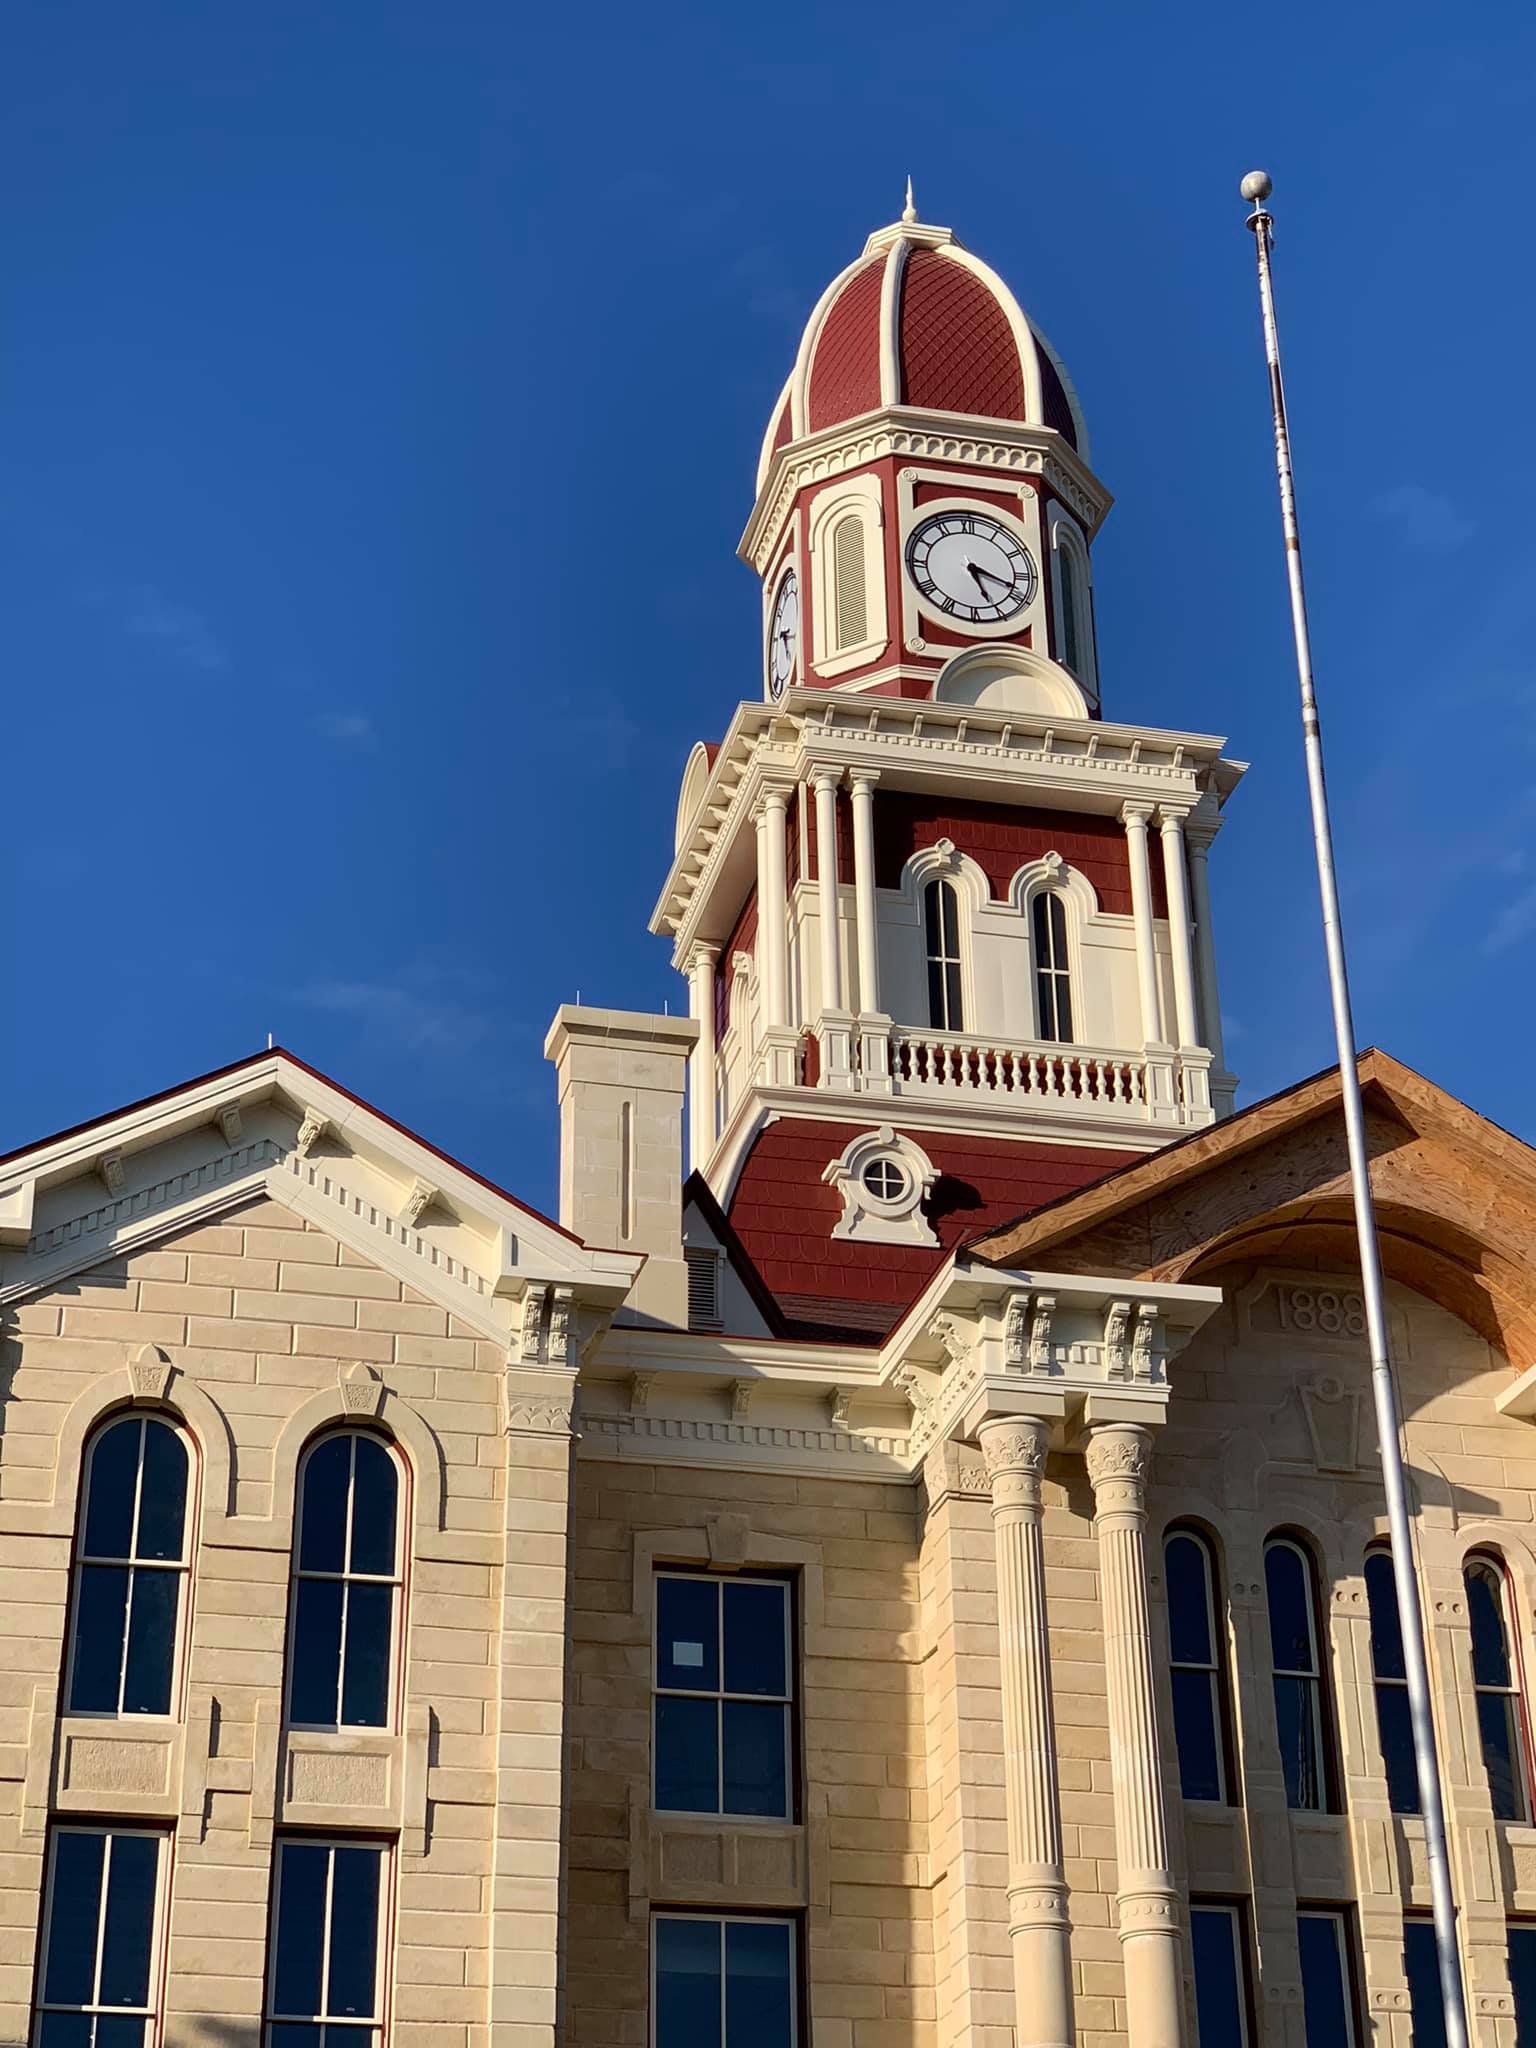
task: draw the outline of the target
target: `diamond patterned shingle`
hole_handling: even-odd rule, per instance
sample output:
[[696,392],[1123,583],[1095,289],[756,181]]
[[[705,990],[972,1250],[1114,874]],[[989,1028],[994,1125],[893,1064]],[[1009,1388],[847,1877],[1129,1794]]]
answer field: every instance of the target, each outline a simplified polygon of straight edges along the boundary
[[906,404],[999,418],[1026,418],[1023,370],[1007,317],[987,286],[956,260],[932,249],[913,249],[908,259],[903,279],[900,329]]
[[852,278],[835,301],[818,337],[812,362],[807,406],[809,430],[815,432],[880,405],[879,346],[879,315],[884,256],[877,256],[865,264]]

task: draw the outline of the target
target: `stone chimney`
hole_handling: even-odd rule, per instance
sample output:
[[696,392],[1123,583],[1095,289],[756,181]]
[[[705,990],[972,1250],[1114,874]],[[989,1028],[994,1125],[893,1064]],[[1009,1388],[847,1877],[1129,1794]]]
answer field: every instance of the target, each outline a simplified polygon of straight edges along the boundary
[[646,1319],[687,1327],[687,1284],[682,1238],[683,1107],[688,1060],[700,1027],[690,1019],[563,1004],[545,1040],[544,1055],[556,1065],[561,1124],[559,1223],[590,1245],[648,1255],[627,1304]]

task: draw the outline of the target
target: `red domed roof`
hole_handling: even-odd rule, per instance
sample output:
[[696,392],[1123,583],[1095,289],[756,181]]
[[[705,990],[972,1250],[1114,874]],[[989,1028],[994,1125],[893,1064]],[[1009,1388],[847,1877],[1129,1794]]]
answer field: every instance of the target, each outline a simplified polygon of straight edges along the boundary
[[760,482],[777,450],[791,440],[826,430],[889,405],[1045,426],[1056,431],[1086,458],[1087,438],[1079,404],[1059,360],[999,277],[958,244],[949,230],[907,219],[872,236],[860,258],[833,281],[807,323],[791,377],[765,437]]

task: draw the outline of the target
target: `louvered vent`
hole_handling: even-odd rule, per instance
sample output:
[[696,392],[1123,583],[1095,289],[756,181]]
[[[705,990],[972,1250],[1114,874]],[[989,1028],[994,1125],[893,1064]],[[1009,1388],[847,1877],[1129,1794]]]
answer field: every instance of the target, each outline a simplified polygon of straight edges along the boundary
[[684,1248],[688,1285],[688,1324],[690,1329],[717,1329],[721,1327],[720,1291],[720,1255],[715,1250],[707,1248]]
[[859,645],[866,639],[868,628],[863,520],[850,516],[838,525],[833,536],[833,573],[836,596],[835,609],[837,644],[839,650]]

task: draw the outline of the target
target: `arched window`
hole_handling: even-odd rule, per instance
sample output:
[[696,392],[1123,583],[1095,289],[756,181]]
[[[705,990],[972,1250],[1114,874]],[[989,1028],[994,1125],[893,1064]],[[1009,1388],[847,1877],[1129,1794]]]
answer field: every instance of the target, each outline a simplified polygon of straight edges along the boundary
[[1518,1658],[1511,1622],[1514,1609],[1507,1570],[1501,1558],[1478,1552],[1467,1559],[1463,1572],[1472,1641],[1473,1675],[1482,1752],[1495,1818],[1524,1823],[1531,1812],[1527,1737]]
[[1058,538],[1058,588],[1060,600],[1060,653],[1064,664],[1076,674],[1081,673],[1081,605],[1080,574],[1073,546]]
[[1226,1673],[1215,1561],[1208,1539],[1194,1529],[1174,1528],[1164,1539],[1164,1560],[1168,1607],[1175,1743],[1184,1798],[1228,1802],[1232,1798]]
[[866,581],[864,521],[853,513],[836,524],[831,537],[833,653],[858,646],[868,638],[868,607]]
[[1323,1679],[1322,1642],[1315,1570],[1309,1553],[1290,1536],[1272,1536],[1265,1545],[1265,1570],[1276,1725],[1289,1807],[1294,1810],[1331,1811],[1336,1804]]
[[87,1446],[75,1552],[67,1712],[92,1715],[162,1715],[171,1713],[188,1570],[187,1533],[190,1459],[186,1440],[167,1419],[131,1412],[109,1421],[97,1430]]
[[305,1453],[300,1469],[290,1624],[288,1710],[291,1723],[319,1727],[386,1727],[390,1720],[401,1589],[400,1469],[394,1453],[365,1429],[347,1429],[318,1439]]
[[1376,1716],[1391,1811],[1402,1814],[1417,1814],[1421,1811],[1403,1647],[1396,1601],[1392,1556],[1386,1547],[1377,1547],[1366,1554],[1364,1569],[1368,1602]]
[[1043,1041],[1071,1042],[1073,1031],[1066,912],[1062,896],[1054,890],[1043,889],[1032,899],[1031,911],[1039,1035]]
[[929,996],[929,1024],[935,1028],[956,1031],[964,1030],[958,927],[959,921],[957,894],[952,884],[940,877],[927,882],[923,896]]

